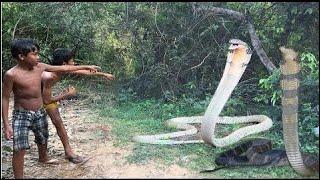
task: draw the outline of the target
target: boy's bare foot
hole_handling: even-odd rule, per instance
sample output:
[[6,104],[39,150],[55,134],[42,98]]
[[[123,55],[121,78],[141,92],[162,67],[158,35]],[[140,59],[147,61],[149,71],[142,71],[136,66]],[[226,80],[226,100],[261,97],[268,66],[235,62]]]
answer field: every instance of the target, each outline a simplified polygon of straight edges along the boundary
[[82,157],[78,155],[74,155],[76,156],[66,157],[66,159],[75,164],[77,164],[81,163],[85,161],[88,161]]
[[59,164],[59,160],[55,159],[49,159],[45,161],[38,161],[45,164],[47,164],[55,165]]

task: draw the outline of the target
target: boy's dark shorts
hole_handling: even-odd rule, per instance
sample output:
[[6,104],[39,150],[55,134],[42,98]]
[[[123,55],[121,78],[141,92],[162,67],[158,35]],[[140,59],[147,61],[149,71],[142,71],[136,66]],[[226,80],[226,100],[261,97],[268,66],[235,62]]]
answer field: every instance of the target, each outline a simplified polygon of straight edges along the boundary
[[42,108],[36,111],[33,111],[21,109],[13,110],[12,117],[13,139],[13,149],[16,151],[24,149],[28,149],[30,148],[28,138],[28,134],[30,129],[34,132],[35,138],[35,143],[39,144],[43,144],[47,143],[48,137],[49,135],[48,130],[48,126],[47,115],[44,109]]

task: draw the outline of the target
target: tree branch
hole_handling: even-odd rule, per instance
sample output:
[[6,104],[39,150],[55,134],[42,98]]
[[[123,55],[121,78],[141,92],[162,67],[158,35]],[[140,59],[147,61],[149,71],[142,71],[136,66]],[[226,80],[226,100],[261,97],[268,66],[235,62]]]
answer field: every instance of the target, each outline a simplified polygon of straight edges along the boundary
[[187,71],[200,67],[204,62],[210,55],[211,54],[213,53],[211,52],[205,56],[201,63],[195,66],[190,68],[191,69],[185,70]]
[[156,27],[161,36],[161,38],[165,39],[162,32],[160,30],[157,24],[157,13],[158,3],[156,3],[156,6],[154,19]]
[[274,71],[276,69],[275,65],[271,62],[264,50],[262,46],[260,41],[255,32],[255,30],[252,24],[250,23],[247,24],[247,25],[251,40],[252,44],[252,45],[256,51],[260,59],[260,60],[268,70],[270,72]]
[[267,55],[262,47],[261,42],[256,34],[253,24],[246,18],[246,16],[239,12],[227,9],[215,7],[205,8],[198,7],[200,8],[196,8],[196,11],[208,11],[214,14],[221,14],[229,16],[241,22],[243,22],[247,24],[247,26],[250,36],[252,45],[257,53],[260,59],[260,60],[267,69],[270,73],[271,72],[276,69],[275,65],[271,62]]
[[22,18],[24,16],[21,16],[16,23],[13,30],[12,35],[12,40],[13,40],[15,36],[15,32],[18,24]]

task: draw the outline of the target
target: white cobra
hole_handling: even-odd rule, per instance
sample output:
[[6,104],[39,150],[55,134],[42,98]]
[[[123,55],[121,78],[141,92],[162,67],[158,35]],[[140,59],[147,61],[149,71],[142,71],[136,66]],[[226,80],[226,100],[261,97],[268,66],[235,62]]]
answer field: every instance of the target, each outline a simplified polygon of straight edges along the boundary
[[[239,141],[246,136],[268,130],[272,125],[272,120],[264,115],[258,115],[234,117],[220,117],[219,115],[234,89],[238,83],[248,64],[251,58],[252,52],[246,43],[237,39],[232,39],[229,41],[230,45],[226,63],[222,78],[218,86],[204,115],[202,116],[183,117],[173,118],[166,121],[166,125],[172,127],[183,130],[177,132],[154,135],[140,135],[132,137],[134,141],[142,143],[159,144],[170,144],[205,143],[219,147],[227,146]],[[250,125],[240,128],[228,135],[222,138],[217,138],[215,135],[215,128],[217,123],[220,124],[256,123],[257,124]],[[195,123],[201,124],[201,139],[191,140],[176,140],[178,137],[194,135],[198,133],[197,128],[190,124],[197,124]]]

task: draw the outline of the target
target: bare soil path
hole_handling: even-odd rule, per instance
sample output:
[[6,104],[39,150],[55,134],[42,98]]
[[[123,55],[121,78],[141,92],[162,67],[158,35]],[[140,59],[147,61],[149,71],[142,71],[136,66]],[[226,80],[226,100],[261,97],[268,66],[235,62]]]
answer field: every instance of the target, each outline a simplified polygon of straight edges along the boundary
[[[64,150],[61,142],[49,117],[48,116],[50,135],[48,145],[48,150],[50,157],[60,160],[58,165],[45,165],[38,162],[38,153],[33,134],[30,130],[29,136],[29,140],[31,147],[26,153],[25,158],[25,165],[24,172],[26,178],[185,178],[204,178],[199,173],[191,171],[176,164],[168,166],[158,161],[152,161],[142,165],[136,164],[129,164],[125,157],[132,153],[131,145],[124,148],[115,147],[110,132],[112,127],[110,125],[100,124],[92,122],[92,118],[98,118],[94,112],[86,106],[77,100],[73,101],[66,101],[60,104],[60,112],[69,136],[70,143],[76,154],[91,157],[86,163],[79,165],[71,163],[64,159]],[[5,141],[2,135],[2,178],[13,178],[11,161],[12,155],[12,141]],[[11,119],[12,103],[10,102],[9,116]]]

